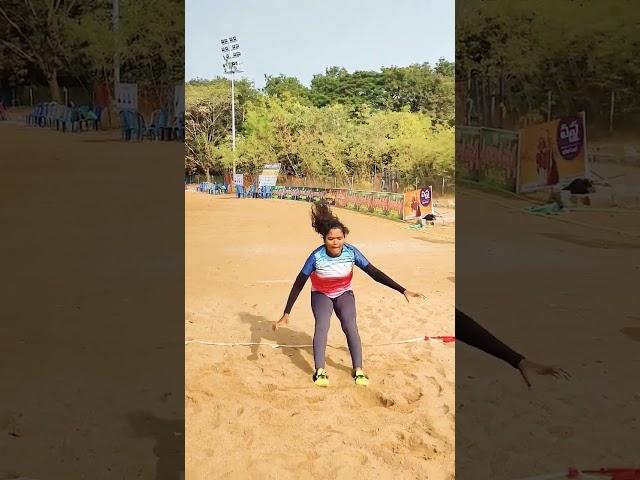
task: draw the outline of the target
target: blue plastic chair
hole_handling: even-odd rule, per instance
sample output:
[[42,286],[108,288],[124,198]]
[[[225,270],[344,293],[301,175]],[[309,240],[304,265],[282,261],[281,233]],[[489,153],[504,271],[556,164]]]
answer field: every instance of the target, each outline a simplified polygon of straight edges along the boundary
[[66,132],[69,127],[73,133],[75,130],[75,124],[79,122],[79,117],[77,113],[74,108],[68,107],[64,107],[62,114],[56,121],[56,129],[59,129],[61,127],[63,132]]
[[43,112],[44,106],[42,103],[37,103],[39,104],[36,104],[33,110],[27,117],[27,124],[35,126],[39,125],[41,117]]
[[139,141],[143,140],[145,131],[146,129],[144,119],[139,112],[131,110],[123,110],[120,112],[121,128],[122,136],[123,140],[127,141],[131,140],[133,136]]
[[175,134],[175,139],[178,141],[184,141],[185,135],[185,116],[184,112],[181,112],[177,117],[176,121]]
[[151,139],[156,140],[164,140],[166,135],[166,131],[168,127],[168,114],[163,110],[155,110],[152,114],[151,121],[147,129],[147,134]]
[[35,116],[40,104],[36,104],[32,110],[32,111],[27,114],[25,120],[27,125],[32,125],[33,121],[34,123]]

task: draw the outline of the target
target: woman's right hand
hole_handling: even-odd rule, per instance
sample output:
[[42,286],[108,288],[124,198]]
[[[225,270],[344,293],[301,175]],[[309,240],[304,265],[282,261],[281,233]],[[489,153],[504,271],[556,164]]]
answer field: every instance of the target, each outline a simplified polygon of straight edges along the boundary
[[284,313],[282,316],[279,320],[272,325],[272,329],[275,331],[279,328],[289,323],[289,314]]
[[410,299],[408,298],[412,297],[417,298],[424,299],[426,298],[423,294],[415,292],[409,291],[410,290],[405,290],[403,294],[405,297],[407,302],[410,303]]

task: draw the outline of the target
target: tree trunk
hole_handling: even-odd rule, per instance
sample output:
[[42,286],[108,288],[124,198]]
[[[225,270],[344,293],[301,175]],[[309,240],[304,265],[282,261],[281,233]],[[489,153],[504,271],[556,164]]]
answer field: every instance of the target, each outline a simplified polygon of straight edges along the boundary
[[52,101],[56,102],[60,104],[62,103],[62,99],[57,77],[57,72],[54,68],[54,70],[46,72],[45,73],[49,87]]
[[212,182],[211,181],[210,170],[211,169],[207,168],[205,169],[206,181],[208,183]]

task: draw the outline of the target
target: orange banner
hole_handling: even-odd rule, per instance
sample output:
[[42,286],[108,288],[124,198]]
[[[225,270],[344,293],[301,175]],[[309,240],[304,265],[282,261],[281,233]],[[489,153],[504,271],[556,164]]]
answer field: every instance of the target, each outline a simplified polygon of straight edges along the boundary
[[520,130],[520,147],[518,181],[518,192],[530,192],[552,187],[556,185],[565,186],[575,179],[587,177],[588,171],[586,144],[586,131],[584,118],[584,112],[579,114],[524,128]]
[[408,220],[421,218],[428,214],[433,214],[432,187],[430,186],[424,188],[404,193],[403,210],[403,220]]

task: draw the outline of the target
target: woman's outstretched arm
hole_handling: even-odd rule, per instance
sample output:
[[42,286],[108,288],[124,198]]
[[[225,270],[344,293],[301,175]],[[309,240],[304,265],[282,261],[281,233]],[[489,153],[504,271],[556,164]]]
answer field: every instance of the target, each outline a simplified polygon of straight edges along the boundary
[[290,314],[294,304],[303,288],[309,276],[302,271],[301,271],[296,278],[289,294],[287,302],[284,310],[284,314]]
[[498,339],[463,312],[456,308],[455,313],[456,338],[461,341],[470,345],[506,362],[519,371],[523,379],[529,388],[531,388],[531,380],[530,378],[532,374],[543,375],[550,375],[556,378],[568,379],[572,376],[561,367],[552,365],[539,364],[528,359],[505,344]]
[[501,341],[463,312],[456,308],[455,311],[455,335],[457,339],[484,352],[508,363],[514,368],[518,368],[518,365],[524,356],[515,351]]
[[376,281],[403,294],[406,289],[400,285],[383,272],[375,267],[370,262],[366,266],[362,267],[363,271]]

